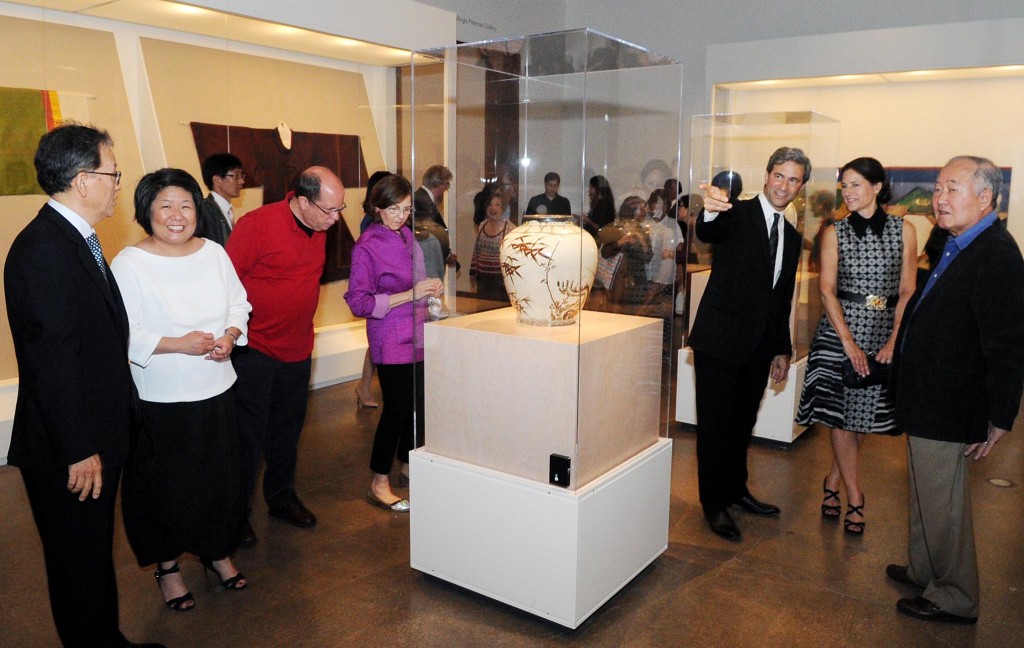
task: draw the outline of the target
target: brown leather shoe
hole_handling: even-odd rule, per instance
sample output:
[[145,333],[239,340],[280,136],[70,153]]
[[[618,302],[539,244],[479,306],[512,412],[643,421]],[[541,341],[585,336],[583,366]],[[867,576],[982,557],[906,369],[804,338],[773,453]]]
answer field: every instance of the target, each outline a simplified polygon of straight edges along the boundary
[[965,625],[972,625],[977,623],[978,618],[956,615],[945,611],[926,598],[918,596],[911,598],[902,598],[897,603],[897,610],[904,614],[921,620],[943,622]]

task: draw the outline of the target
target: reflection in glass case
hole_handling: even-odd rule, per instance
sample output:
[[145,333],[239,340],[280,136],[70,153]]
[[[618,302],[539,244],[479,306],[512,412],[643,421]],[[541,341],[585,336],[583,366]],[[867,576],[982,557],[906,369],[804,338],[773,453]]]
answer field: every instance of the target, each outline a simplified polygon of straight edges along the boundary
[[[412,566],[574,627],[666,547],[671,444],[667,437],[669,399],[662,358],[670,358],[676,248],[682,241],[662,233],[678,227],[673,217],[662,223],[667,204],[648,212],[648,197],[680,172],[681,70],[679,62],[589,29],[416,51],[401,92],[399,122],[412,132],[400,169],[418,187],[427,168],[442,163],[454,176],[437,204],[455,259],[444,272],[451,317],[423,325],[425,444],[411,455]],[[633,298],[625,299],[612,289],[628,276]],[[417,223],[429,216],[417,203],[412,219]],[[666,283],[659,271],[662,258],[670,265]]]
[[[691,192],[686,280],[688,292],[686,336],[692,326],[711,273],[713,250],[694,236],[694,223],[702,208],[701,184],[716,186],[729,193],[732,200],[753,198],[762,191],[766,177],[766,165],[775,150],[783,146],[801,148],[811,161],[812,173],[801,191],[785,210],[784,216],[803,237],[790,318],[793,354],[789,377],[781,385],[768,387],[754,435],[785,443],[792,441],[802,430],[792,424],[803,381],[803,372],[812,337],[822,314],[818,278],[818,259],[821,230],[832,222],[835,207],[840,123],[816,112],[791,112],[701,115],[694,117],[692,126],[690,184]],[[693,398],[692,365],[688,348],[680,352],[677,391],[676,420],[696,425],[695,403]]]
[[[402,170],[418,188],[427,169],[440,163],[452,171],[452,181],[436,203],[457,263],[450,263],[445,273],[447,301],[454,318],[497,309],[508,311],[495,322],[544,324],[569,330],[545,335],[571,338],[576,344],[568,385],[551,386],[549,380],[514,375],[509,368],[487,363],[473,379],[464,370],[440,387],[427,379],[426,441],[438,450],[450,426],[431,434],[438,421],[458,417],[460,438],[532,434],[544,425],[505,419],[496,427],[479,414],[457,411],[486,385],[502,385],[493,398],[530,414],[549,408],[573,412],[572,430],[545,430],[544,437],[555,440],[535,478],[547,482],[547,456],[554,452],[577,460],[579,428],[612,440],[631,436],[615,423],[613,412],[642,409],[643,439],[613,451],[617,462],[653,443],[667,428],[668,387],[660,379],[661,358],[670,356],[676,239],[662,234],[677,224],[671,219],[655,220],[645,208],[651,193],[679,174],[681,66],[674,60],[588,29],[416,51],[407,78],[408,105],[399,119],[411,132]],[[614,355],[586,353],[587,341],[606,329],[606,318],[598,313],[614,314],[625,331],[636,328],[630,317],[643,317],[653,334],[626,336],[630,343]],[[540,245],[537,232],[555,218],[562,224],[559,245]],[[650,282],[664,258],[651,245],[661,244],[670,252],[667,284]],[[628,232],[639,253],[614,252]],[[417,201],[413,219],[419,231],[429,216]],[[629,300],[611,289],[628,278],[633,289]],[[444,360],[431,350],[428,335],[426,369]],[[444,411],[430,412],[434,402],[445,404]],[[571,487],[583,486],[575,470]],[[549,395],[567,389],[556,403]],[[542,335],[513,326],[525,336]],[[658,218],[669,211],[663,203]],[[623,211],[622,204],[641,208]]]
[[[801,148],[811,161],[812,174],[802,190],[785,211],[784,216],[803,237],[803,246],[797,279],[797,289],[790,323],[794,341],[794,361],[807,356],[810,341],[821,315],[817,286],[819,231],[831,222],[836,199],[836,171],[837,167],[840,123],[817,112],[793,112],[701,115],[693,118],[691,146],[691,190],[696,196],[691,214],[694,221],[700,210],[699,184],[710,184],[725,189],[740,199],[754,198],[763,189],[767,162],[775,150],[783,146]],[[713,252],[692,236],[688,256],[709,265]],[[700,295],[691,290],[690,299],[692,305],[698,304]],[[688,323],[692,325],[695,308],[691,308]]]

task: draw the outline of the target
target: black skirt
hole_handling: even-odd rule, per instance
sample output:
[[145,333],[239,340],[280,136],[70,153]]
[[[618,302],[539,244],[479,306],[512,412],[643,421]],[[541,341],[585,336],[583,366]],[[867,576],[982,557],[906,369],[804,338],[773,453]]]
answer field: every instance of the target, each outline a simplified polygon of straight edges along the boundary
[[169,561],[186,552],[212,559],[221,559],[235,550],[234,541],[244,512],[243,489],[233,390],[229,389],[222,394],[202,401],[171,403],[142,402],[142,428],[124,473],[122,484],[122,506],[126,535],[140,566]]

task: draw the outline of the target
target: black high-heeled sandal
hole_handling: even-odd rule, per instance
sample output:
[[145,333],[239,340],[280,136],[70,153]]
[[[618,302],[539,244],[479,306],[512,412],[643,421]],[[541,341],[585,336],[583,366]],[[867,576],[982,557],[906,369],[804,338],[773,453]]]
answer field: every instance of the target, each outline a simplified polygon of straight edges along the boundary
[[[193,609],[195,605],[193,594],[187,591],[184,595],[168,600],[165,599],[165,605],[169,608],[176,611],[188,611]],[[169,568],[165,569],[161,569],[158,562],[154,575],[162,594],[163,589],[160,583],[161,578],[168,575],[180,573],[180,565],[176,562]]]
[[[827,488],[827,475],[823,481],[823,490],[824,494],[823,502],[821,506],[821,513],[824,518],[831,520],[837,520],[841,514],[841,505],[839,492]],[[831,505],[824,503],[834,499],[838,503],[835,505]]]
[[863,534],[865,527],[865,521],[856,522],[849,520],[850,515],[860,514],[863,518],[863,509],[865,505],[862,501],[862,505],[856,506],[849,503],[848,508],[844,521],[844,531],[849,534],[858,536]]
[[213,565],[213,559],[201,558],[200,561],[204,568],[204,576],[208,578],[208,572],[212,570],[221,583],[224,590],[242,590],[246,588],[248,584],[244,575],[239,571],[233,576],[224,580],[221,575]]

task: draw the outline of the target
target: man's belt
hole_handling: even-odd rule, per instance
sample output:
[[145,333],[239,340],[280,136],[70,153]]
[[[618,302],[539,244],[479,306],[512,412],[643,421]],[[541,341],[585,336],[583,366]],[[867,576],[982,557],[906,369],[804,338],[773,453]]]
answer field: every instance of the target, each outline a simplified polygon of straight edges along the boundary
[[887,296],[859,294],[840,290],[837,293],[837,297],[841,300],[852,302],[863,305],[869,309],[874,310],[883,310],[894,307],[898,303],[899,295],[891,295]]

